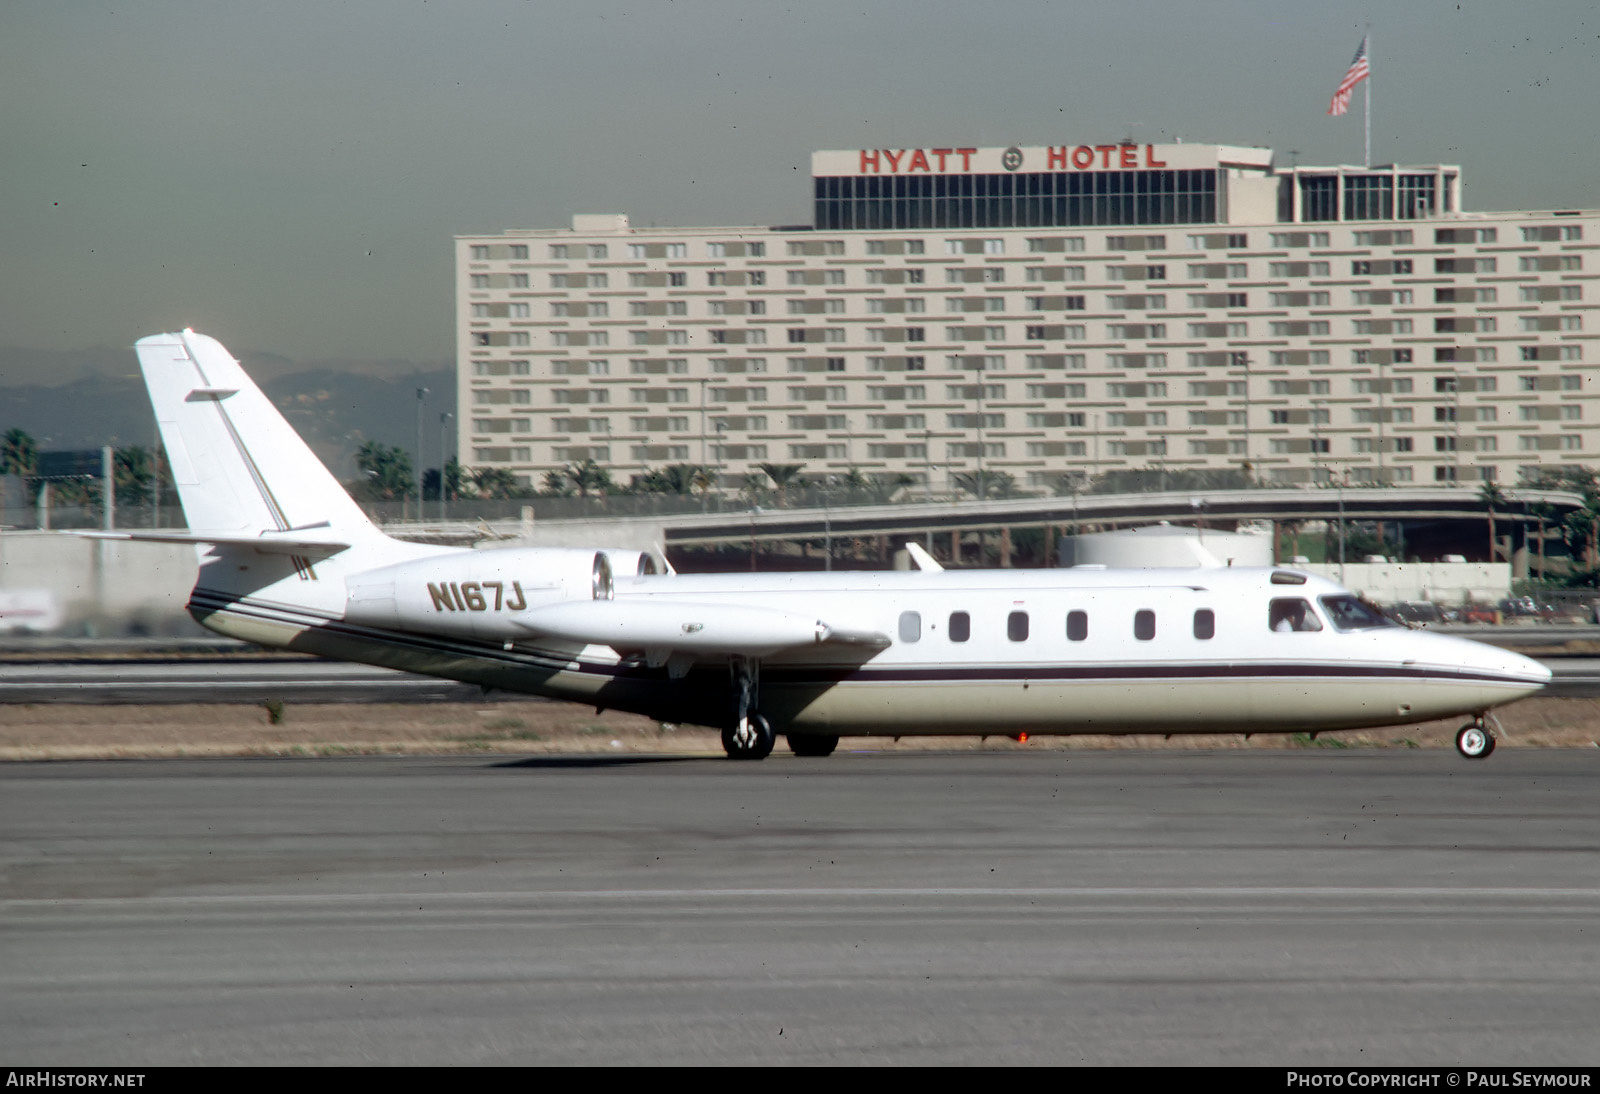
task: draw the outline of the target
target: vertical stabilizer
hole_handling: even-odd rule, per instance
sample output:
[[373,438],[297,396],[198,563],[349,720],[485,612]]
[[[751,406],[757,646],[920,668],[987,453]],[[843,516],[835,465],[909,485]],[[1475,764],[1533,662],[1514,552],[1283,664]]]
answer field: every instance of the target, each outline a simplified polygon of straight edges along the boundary
[[236,536],[324,528],[352,540],[383,537],[233,357],[213,338],[187,330],[142,338],[135,346],[185,515],[191,531]]

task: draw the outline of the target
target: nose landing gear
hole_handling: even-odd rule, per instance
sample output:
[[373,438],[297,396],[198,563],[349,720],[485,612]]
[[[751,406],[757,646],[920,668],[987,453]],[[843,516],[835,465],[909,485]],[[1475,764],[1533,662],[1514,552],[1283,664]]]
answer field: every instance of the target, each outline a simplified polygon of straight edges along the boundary
[[1456,736],[1456,747],[1462,756],[1469,759],[1479,759],[1486,758],[1494,751],[1496,740],[1481,716],[1476,720],[1461,727]]

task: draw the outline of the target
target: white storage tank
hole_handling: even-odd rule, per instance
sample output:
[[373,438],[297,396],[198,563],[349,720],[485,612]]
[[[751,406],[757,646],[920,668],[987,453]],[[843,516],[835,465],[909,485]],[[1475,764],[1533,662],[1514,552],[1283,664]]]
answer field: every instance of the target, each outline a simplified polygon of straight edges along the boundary
[[1226,566],[1270,567],[1273,563],[1273,542],[1270,533],[1213,531],[1163,524],[1138,528],[1065,537],[1058,544],[1058,563],[1063,566],[1098,565],[1114,568],[1150,568]]

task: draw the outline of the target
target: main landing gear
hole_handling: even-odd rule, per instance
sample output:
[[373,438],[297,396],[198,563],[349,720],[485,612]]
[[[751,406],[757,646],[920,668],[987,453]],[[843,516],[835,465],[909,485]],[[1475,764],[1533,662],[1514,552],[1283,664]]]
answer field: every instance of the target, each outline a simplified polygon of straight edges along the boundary
[[[762,760],[773,751],[776,734],[769,720],[757,710],[759,695],[759,664],[742,656],[730,659],[730,670],[735,698],[732,724],[722,730],[722,743],[728,758],[736,760]],[[834,752],[839,742],[839,736],[818,734],[788,734],[787,739],[790,750],[798,757],[826,757]]]
[[735,657],[729,662],[735,694],[735,713],[732,725],[722,730],[722,744],[729,758],[737,760],[758,760],[766,758],[772,751],[775,743],[775,733],[769,721],[755,709],[758,701],[758,664],[742,657]]
[[1460,728],[1456,736],[1456,747],[1462,756],[1469,759],[1479,759],[1486,758],[1494,751],[1496,740],[1481,716]]

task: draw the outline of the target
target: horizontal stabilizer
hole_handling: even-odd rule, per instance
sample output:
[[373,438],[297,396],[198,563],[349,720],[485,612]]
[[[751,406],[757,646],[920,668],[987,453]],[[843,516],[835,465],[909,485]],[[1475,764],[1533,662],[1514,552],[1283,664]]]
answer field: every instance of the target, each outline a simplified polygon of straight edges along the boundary
[[514,621],[517,626],[539,636],[613,647],[619,651],[664,650],[694,654],[765,656],[779,651],[833,642],[881,647],[889,645],[888,637],[874,632],[838,630],[811,616],[776,610],[728,604],[706,604],[654,599],[570,601],[526,612]]
[[942,572],[945,568],[940,564],[920,545],[912,541],[907,541],[905,547],[906,551],[918,570],[926,572]]
[[291,535],[264,533],[254,536],[231,533],[210,534],[191,532],[143,532],[97,531],[76,533],[79,537],[95,539],[188,544],[200,546],[207,545],[250,548],[262,553],[314,558],[326,558],[347,550],[349,543]]

